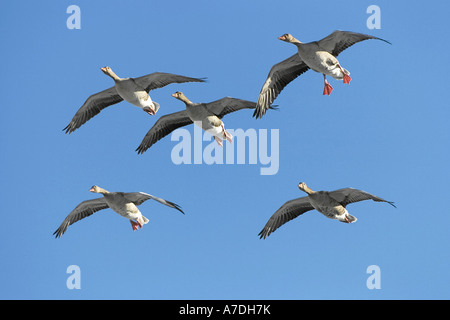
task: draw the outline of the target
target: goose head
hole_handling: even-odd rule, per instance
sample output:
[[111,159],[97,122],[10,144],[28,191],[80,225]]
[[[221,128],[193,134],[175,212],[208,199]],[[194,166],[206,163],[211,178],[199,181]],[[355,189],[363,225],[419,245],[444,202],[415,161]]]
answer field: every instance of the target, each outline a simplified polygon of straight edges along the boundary
[[300,42],[290,34],[285,34],[279,37],[278,38],[278,39],[286,42],[291,43]]
[[306,192],[308,194],[314,193],[315,192],[311,190],[306,184],[307,183],[301,182],[298,184],[298,188],[302,191]]
[[102,72],[103,72],[108,75],[111,74],[109,73],[113,71],[112,70],[109,66],[105,66],[105,67],[100,68]]
[[89,191],[95,193],[99,193],[99,189],[101,188],[96,185],[95,185],[91,187]]
[[102,72],[109,76],[115,80],[120,80],[120,79],[112,70],[109,66],[105,66],[105,67],[100,68]]
[[98,193],[105,194],[109,192],[104,189],[96,185],[95,185],[91,187],[89,191],[94,193]]
[[186,103],[187,104],[192,104],[192,103],[182,92],[178,91],[174,93],[173,92],[172,97],[173,97],[177,99]]

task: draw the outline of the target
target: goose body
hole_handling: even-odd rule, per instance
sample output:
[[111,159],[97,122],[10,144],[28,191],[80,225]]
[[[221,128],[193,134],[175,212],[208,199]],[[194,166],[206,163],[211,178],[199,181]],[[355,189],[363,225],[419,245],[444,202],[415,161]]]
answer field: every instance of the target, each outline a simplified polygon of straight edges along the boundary
[[132,192],[128,193],[120,192],[110,192],[97,186],[93,186],[89,191],[95,193],[99,193],[103,195],[103,197],[82,202],[66,217],[59,227],[53,234],[57,237],[61,237],[66,231],[68,226],[100,210],[110,208],[123,217],[129,220],[132,226],[133,230],[137,230],[150,221],[144,216],[137,207],[147,200],[152,199],[160,203],[175,209],[184,214],[184,213],[178,205],[172,202],[141,192]]
[[80,108],[76,113],[70,122],[63,130],[70,134],[107,107],[118,103],[124,100],[140,108],[150,115],[155,115],[161,106],[150,98],[149,91],[154,89],[161,88],[172,83],[199,82],[204,82],[203,79],[188,77],[174,74],[157,72],[136,78],[121,78],[115,74],[110,67],[105,67],[100,70],[114,80],[114,86],[98,93],[91,95]]
[[348,223],[357,221],[355,217],[350,216],[346,208],[337,201],[330,196],[328,192],[324,191],[313,192],[313,193],[309,194],[308,198],[311,205],[314,209],[321,213],[328,218],[338,220],[342,222],[346,222]]
[[346,188],[333,191],[312,191],[303,181],[298,186],[300,190],[306,192],[307,196],[288,201],[279,208],[270,218],[259,234],[260,238],[265,238],[285,223],[293,219],[306,212],[314,209],[321,213],[328,218],[347,223],[353,223],[357,221],[357,218],[348,213],[346,207],[348,204],[366,200],[372,200],[378,202],[385,202],[395,207],[394,203],[381,198],[361,190],[350,188]]
[[[223,121],[216,115],[209,110],[205,104],[198,103],[196,104],[192,103],[189,101],[186,105],[186,111],[188,116],[193,123],[202,129],[206,131],[212,135],[218,144],[222,146],[222,141],[225,140],[232,142],[232,135],[228,133],[225,129]],[[172,95],[177,98],[180,93],[176,93]]]
[[[254,102],[228,97],[208,103],[192,103],[182,92],[175,92],[172,96],[185,103],[187,109],[178,112],[162,116],[147,133],[139,146],[136,150],[139,154],[143,153],[155,143],[178,128],[194,123],[211,134],[219,145],[222,145],[222,140],[226,140],[232,141],[232,136],[227,132],[221,119],[229,113],[244,109],[255,109],[256,103]],[[270,109],[275,109],[275,107],[270,107]]]
[[[296,39],[292,37],[290,40],[285,40],[285,41],[296,44],[298,47],[298,55],[305,63],[309,68],[316,72],[333,77],[337,80],[341,80],[345,78],[343,77],[350,74],[348,71],[341,67],[337,58],[328,52],[324,50],[319,46],[318,42],[314,42],[305,44],[295,41]],[[281,39],[287,38],[291,35],[288,34],[281,37]]]
[[375,39],[390,43],[383,39],[368,35],[359,33],[337,30],[321,40],[308,43],[302,43],[290,34],[284,34],[277,39],[296,45],[297,49],[297,53],[290,57],[274,65],[271,69],[261,90],[253,116],[257,118],[261,118],[275,99],[280,93],[289,83],[302,74],[310,69],[316,72],[323,74],[324,82],[324,95],[329,95],[333,89],[325,77],[330,76],[338,80],[342,80],[347,84],[351,81],[350,72],[341,66],[337,58],[340,53],[349,47],[358,42],[370,39]]
[[122,99],[136,106],[141,108],[150,115],[155,115],[159,108],[159,104],[153,101],[150,96],[145,90],[145,89],[136,84],[134,80],[130,78],[115,80],[115,87],[117,92]]

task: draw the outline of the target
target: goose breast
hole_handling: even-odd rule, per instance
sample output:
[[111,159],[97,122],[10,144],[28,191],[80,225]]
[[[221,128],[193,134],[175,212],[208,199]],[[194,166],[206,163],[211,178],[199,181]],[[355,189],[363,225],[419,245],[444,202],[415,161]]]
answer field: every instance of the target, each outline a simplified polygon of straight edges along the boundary
[[318,211],[326,216],[326,217],[334,219],[338,216],[345,214],[346,210],[339,202],[329,196],[328,192],[323,192],[319,191],[312,194],[308,195],[311,205]]
[[152,105],[152,101],[148,93],[144,89],[140,90],[139,89],[136,84],[132,79],[124,79],[116,82],[115,86],[118,93],[123,99],[132,104],[141,108]]
[[104,196],[106,202],[111,209],[118,213],[122,216],[128,219],[134,219],[140,215],[140,211],[134,203],[129,201],[125,199],[124,195],[117,193],[110,193],[105,195]]

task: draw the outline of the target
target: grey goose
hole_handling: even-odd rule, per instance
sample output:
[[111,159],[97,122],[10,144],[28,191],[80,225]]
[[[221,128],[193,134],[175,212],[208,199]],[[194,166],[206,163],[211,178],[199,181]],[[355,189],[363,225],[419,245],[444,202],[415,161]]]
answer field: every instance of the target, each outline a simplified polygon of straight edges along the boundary
[[[143,153],[158,141],[169,134],[176,129],[194,123],[211,134],[219,145],[222,146],[222,140],[227,140],[232,143],[232,135],[225,130],[224,124],[221,119],[229,113],[244,109],[255,109],[256,103],[250,101],[228,97],[208,103],[193,103],[181,92],[175,92],[172,96],[185,103],[186,109],[178,112],[162,116],[147,133],[139,146],[136,150],[139,155]],[[269,108],[276,109],[276,105]]]
[[346,208],[348,204],[366,200],[372,200],[378,202],[385,202],[395,207],[394,203],[381,198],[361,190],[350,188],[345,188],[333,191],[312,191],[304,182],[300,182],[298,188],[306,193],[307,196],[288,201],[279,208],[270,218],[259,234],[260,238],[265,238],[281,226],[291,220],[308,211],[315,209],[327,217],[336,220],[347,223],[351,223],[356,222],[357,218],[349,214]]
[[132,226],[133,230],[137,230],[149,221],[139,210],[137,207],[147,200],[152,199],[160,203],[175,209],[184,214],[180,206],[174,203],[143,192],[132,192],[128,193],[120,192],[110,192],[95,185],[88,191],[95,193],[100,193],[104,197],[95,199],[83,201],[78,205],[72,211],[64,220],[58,228],[53,234],[57,238],[62,236],[66,231],[68,227],[78,221],[87,217],[100,210],[110,208],[117,213],[129,220]]
[[124,100],[140,108],[150,115],[155,115],[159,108],[159,104],[151,99],[149,95],[149,91],[155,89],[164,87],[172,83],[199,82],[204,82],[204,78],[194,78],[168,73],[157,72],[136,78],[121,78],[116,75],[110,67],[104,67],[100,70],[113,79],[115,84],[114,86],[98,93],[91,95],[80,108],[76,113],[70,122],[62,131],[70,134],[107,107],[120,102]]
[[254,112],[253,116],[257,118],[261,118],[283,89],[293,80],[305,72],[310,69],[323,74],[324,80],[324,95],[329,95],[333,89],[326,79],[327,74],[328,75],[338,80],[343,80],[345,84],[350,82],[350,72],[342,67],[336,57],[343,51],[349,47],[361,41],[371,39],[375,39],[390,43],[383,39],[374,36],[353,32],[337,30],[321,40],[307,43],[302,43],[290,34],[284,34],[277,39],[296,45],[298,50],[294,55],[273,66],[270,71],[258,97],[257,106]]

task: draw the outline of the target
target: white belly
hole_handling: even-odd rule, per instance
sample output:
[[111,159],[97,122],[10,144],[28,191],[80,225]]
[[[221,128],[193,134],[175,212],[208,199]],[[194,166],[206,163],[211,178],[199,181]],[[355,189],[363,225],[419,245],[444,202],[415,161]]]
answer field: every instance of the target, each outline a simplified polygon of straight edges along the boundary
[[109,207],[117,213],[126,218],[136,220],[139,216],[140,218],[141,214],[138,208],[132,203],[128,203],[124,205],[117,205],[114,203],[108,203]]
[[118,93],[124,100],[136,106],[141,108],[148,107],[152,107],[153,103],[151,98],[146,91],[135,91],[137,90],[133,83],[129,81],[123,81],[117,82],[115,86]]
[[309,56],[306,60],[302,58],[307,65],[313,70],[317,72],[330,76],[338,80],[342,80],[344,76],[342,72],[339,67],[339,62],[334,56],[329,53],[325,51],[319,51]]
[[222,140],[225,139],[223,132],[223,130],[221,126],[217,127],[215,127],[204,130],[206,131],[211,134],[211,135],[216,136],[222,139]]

